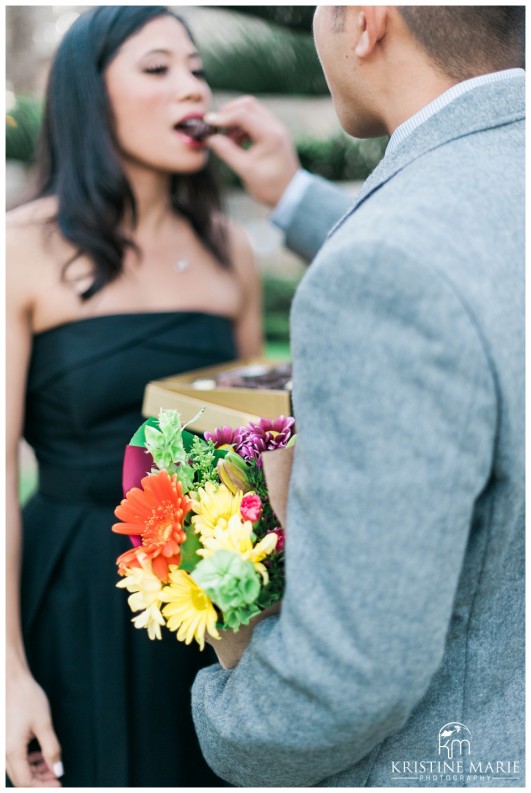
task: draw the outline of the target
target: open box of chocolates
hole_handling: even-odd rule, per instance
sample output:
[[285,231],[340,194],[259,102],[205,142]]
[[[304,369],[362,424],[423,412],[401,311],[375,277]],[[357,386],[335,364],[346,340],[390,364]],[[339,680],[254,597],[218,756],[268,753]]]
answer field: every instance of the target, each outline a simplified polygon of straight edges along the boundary
[[176,375],[149,383],[146,388],[142,412],[146,416],[157,416],[160,408],[171,408],[179,410],[183,424],[187,423],[205,406],[204,412],[190,425],[190,429],[200,432],[211,431],[217,427],[226,425],[234,427],[243,425],[260,417],[269,418],[292,415],[291,396],[292,367],[290,362],[259,359],[233,361]]

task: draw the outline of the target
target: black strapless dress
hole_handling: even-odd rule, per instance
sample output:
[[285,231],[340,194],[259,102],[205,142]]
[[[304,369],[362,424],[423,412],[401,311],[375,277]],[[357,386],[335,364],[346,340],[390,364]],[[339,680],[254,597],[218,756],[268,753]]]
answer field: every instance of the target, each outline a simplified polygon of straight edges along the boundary
[[202,760],[191,717],[190,689],[198,669],[214,660],[211,653],[178,643],[168,631],[162,641],[150,641],[146,632],[133,627],[125,591],[117,589],[116,557],[130,546],[128,538],[113,533],[114,509],[121,499],[121,471],[124,448],[143,419],[140,412],[144,388],[149,380],[234,359],[236,352],[231,322],[227,318],[195,312],[158,312],[94,317],[69,323],[36,335],[29,369],[24,436],[35,451],[39,466],[39,489],[24,509],[24,546],[21,594],[24,636],[31,670],[49,697],[54,725],[62,747],[66,786],[186,786],[203,787],[223,785]]

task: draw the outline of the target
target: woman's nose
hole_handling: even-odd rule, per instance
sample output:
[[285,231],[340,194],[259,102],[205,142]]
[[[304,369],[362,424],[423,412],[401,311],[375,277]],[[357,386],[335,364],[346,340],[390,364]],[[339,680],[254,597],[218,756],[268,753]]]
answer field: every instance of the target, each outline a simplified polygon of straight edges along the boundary
[[199,78],[188,71],[186,74],[180,76],[176,81],[175,93],[181,101],[184,100],[203,100],[209,96],[210,91],[204,80]]

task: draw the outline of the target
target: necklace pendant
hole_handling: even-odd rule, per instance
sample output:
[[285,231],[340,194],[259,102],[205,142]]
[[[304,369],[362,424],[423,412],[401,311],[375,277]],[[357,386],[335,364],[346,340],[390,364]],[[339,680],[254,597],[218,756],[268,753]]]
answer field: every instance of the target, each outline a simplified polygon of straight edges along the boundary
[[172,266],[174,270],[180,273],[187,271],[191,265],[187,259],[182,258],[175,261]]

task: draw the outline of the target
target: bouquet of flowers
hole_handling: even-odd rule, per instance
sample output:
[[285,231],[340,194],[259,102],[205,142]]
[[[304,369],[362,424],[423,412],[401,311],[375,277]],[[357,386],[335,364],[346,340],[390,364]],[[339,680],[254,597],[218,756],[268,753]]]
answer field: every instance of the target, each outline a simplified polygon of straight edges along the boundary
[[201,437],[186,430],[177,411],[166,409],[156,418],[149,418],[137,431],[126,450],[124,465],[124,498],[114,512],[120,521],[113,526],[113,531],[131,536],[133,547],[117,558],[118,572],[122,577],[117,585],[130,593],[128,602],[132,612],[139,612],[132,620],[137,628],[146,628],[150,639],[162,639],[161,628],[165,626],[188,645],[194,638],[203,650],[206,630],[212,638],[219,638],[218,628],[237,630],[262,611],[281,599],[284,585],[283,566],[284,533],[270,505],[261,458],[261,452],[287,447],[295,443],[294,418],[263,419],[240,428],[223,427]]

